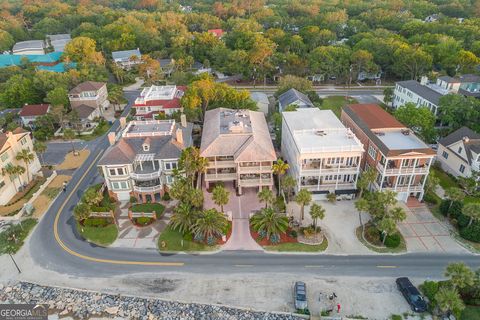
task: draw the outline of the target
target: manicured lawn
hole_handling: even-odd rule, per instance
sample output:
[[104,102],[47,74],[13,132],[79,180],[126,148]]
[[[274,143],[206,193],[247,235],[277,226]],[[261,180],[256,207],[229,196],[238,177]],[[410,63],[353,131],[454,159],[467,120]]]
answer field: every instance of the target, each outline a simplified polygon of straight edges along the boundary
[[461,317],[462,320],[476,320],[480,319],[480,307],[478,306],[466,306],[466,307],[463,311]]
[[[398,230],[396,231],[400,234],[401,240],[399,246],[395,248],[392,248],[375,246],[363,240],[361,233],[363,228],[360,225],[356,230],[356,235],[358,240],[369,249],[375,252],[382,253],[398,253],[405,252],[406,250],[406,244],[404,239],[400,232]],[[367,229],[366,227],[365,233],[367,233]]]
[[107,246],[114,242],[118,235],[118,230],[116,224],[110,224],[104,227],[97,227],[83,226],[77,223],[77,229],[82,236],[87,240],[98,245],[103,246]]
[[158,203],[147,203],[145,204],[136,204],[131,207],[132,212],[149,212],[147,213],[155,212],[156,214],[157,219],[160,218],[163,213],[164,209],[165,209],[163,205]]
[[276,245],[272,245],[264,246],[264,249],[268,251],[289,252],[320,252],[325,250],[328,246],[328,242],[327,238],[324,238],[323,242],[319,245],[309,245],[301,243],[284,243]]
[[16,225],[12,225],[6,230],[0,234],[0,255],[2,254],[9,253],[13,254],[17,252],[21,248],[23,244],[25,239],[37,223],[37,219],[29,218]]
[[[215,250],[218,246],[209,246],[205,244],[194,242],[187,237],[183,237],[181,233],[168,227],[160,234],[158,245],[160,251],[176,251],[174,252],[183,251],[208,251]],[[162,242],[164,242],[166,246],[162,247]],[[183,240],[183,247],[182,244],[182,238]]]
[[459,187],[457,182],[450,176],[442,170],[438,169],[439,168],[432,167],[432,169],[435,174],[439,179],[439,183],[441,187],[445,190],[452,187]]
[[341,111],[342,107],[346,105],[347,104],[352,104],[357,103],[359,102],[355,99],[349,97],[347,101],[344,96],[328,96],[323,99],[323,102],[321,108],[323,110],[332,110],[340,119]]
[[88,141],[98,138],[106,133],[107,133],[110,128],[111,127],[107,121],[104,121],[100,123],[99,124],[94,130],[92,134],[86,135],[80,135],[77,137],[83,140]]

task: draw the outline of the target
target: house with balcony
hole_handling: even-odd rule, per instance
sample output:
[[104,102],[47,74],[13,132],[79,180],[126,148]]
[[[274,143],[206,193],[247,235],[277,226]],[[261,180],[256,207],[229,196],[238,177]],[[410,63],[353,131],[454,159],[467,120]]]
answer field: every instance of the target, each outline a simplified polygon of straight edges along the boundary
[[129,201],[131,196],[135,197],[139,202],[154,202],[159,201],[164,193],[173,182],[173,170],[177,168],[178,160],[181,154],[182,150],[192,145],[192,124],[187,122],[183,114],[179,124],[174,120],[161,120],[131,121],[127,124],[125,118],[120,119],[122,130],[117,134],[111,132],[108,137],[110,145],[100,160],[98,165],[104,177],[110,195],[120,201]]
[[421,201],[424,195],[424,187],[431,165],[436,153],[421,140],[408,128],[379,106],[374,104],[355,104],[346,106],[342,109],[341,120],[344,125],[352,130],[364,146],[366,152],[361,165],[362,169],[374,168],[377,172],[376,181],[369,187],[374,190],[390,190],[396,192],[398,200],[406,202],[411,196]]
[[[22,128],[18,128],[10,132],[0,133],[0,171],[6,173],[0,176],[0,205],[6,205],[22,188],[24,186],[31,182],[38,173],[41,168],[41,165],[37,156],[33,149],[33,143],[29,132],[22,129]],[[17,154],[24,149],[26,149],[33,153],[34,159],[28,164],[28,168],[22,175],[10,175],[4,170],[9,166],[21,166],[25,169],[27,169],[25,163],[21,160],[16,159]]]
[[110,103],[108,99],[108,93],[106,83],[102,82],[87,81],[78,85],[71,90],[68,95],[71,107],[77,112],[82,124],[84,128],[89,128],[95,125],[94,119],[103,116],[103,112],[109,107]]
[[224,108],[217,108],[206,112],[200,150],[200,155],[208,159],[209,163],[204,178],[207,189],[212,184],[219,182],[232,183],[237,190],[238,194],[242,194],[243,188],[253,188],[260,189],[265,187],[271,189],[273,188],[273,179],[272,166],[277,157],[270,136],[264,114],[260,112],[245,110],[236,110]]
[[157,115],[161,113],[170,115],[181,110],[180,100],[184,94],[186,87],[173,85],[159,86],[153,85],[143,89],[139,97],[137,98],[132,106],[136,111],[135,115],[138,120],[149,119],[153,119]]
[[282,113],[282,143],[281,148],[283,157],[289,165],[289,174],[297,180],[296,191],[307,189],[318,198],[325,198],[326,194],[331,193],[342,195],[354,196],[357,190],[356,185],[360,170],[360,165],[364,149],[362,144],[352,131],[344,126],[331,110],[321,110],[317,108],[305,108],[295,111]]
[[114,63],[120,67],[126,70],[130,70],[132,66],[138,65],[142,62],[141,57],[141,53],[139,49],[140,48],[138,48],[133,50],[113,51],[112,54],[112,58]]
[[442,169],[456,177],[471,177],[473,172],[477,172],[480,171],[480,134],[466,127],[462,127],[440,140],[438,144],[437,156],[437,160],[441,165]]

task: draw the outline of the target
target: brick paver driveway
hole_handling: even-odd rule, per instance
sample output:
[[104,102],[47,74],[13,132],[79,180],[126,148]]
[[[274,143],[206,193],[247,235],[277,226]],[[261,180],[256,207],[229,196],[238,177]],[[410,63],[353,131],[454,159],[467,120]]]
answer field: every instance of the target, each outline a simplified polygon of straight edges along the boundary
[[468,251],[456,242],[450,235],[448,230],[445,225],[434,217],[428,208],[424,206],[413,208],[404,207],[407,213],[407,219],[397,225],[399,229],[405,239],[408,252],[431,252],[454,253],[464,253]]
[[[225,213],[232,212],[232,234],[229,240],[222,248],[222,250],[263,250],[250,235],[249,222],[249,216],[252,211],[260,209],[262,206],[258,201],[256,189],[251,188],[245,189],[241,196],[237,196],[233,185],[226,183],[225,186],[230,192],[230,199],[228,204],[224,208]],[[205,200],[204,204],[205,208],[215,208],[219,209],[213,202],[211,198],[212,195],[204,189]]]

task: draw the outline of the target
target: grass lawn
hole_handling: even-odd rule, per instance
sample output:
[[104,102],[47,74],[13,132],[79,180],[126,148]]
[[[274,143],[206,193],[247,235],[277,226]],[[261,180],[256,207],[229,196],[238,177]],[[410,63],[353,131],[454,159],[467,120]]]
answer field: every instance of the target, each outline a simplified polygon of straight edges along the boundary
[[463,311],[461,317],[462,320],[475,320],[480,319],[480,307],[478,306],[466,306],[466,307]]
[[318,252],[325,251],[328,246],[328,241],[326,237],[325,237],[322,243],[318,245],[309,245],[301,243],[284,243],[276,245],[272,245],[264,246],[264,249],[268,251],[287,252]]
[[20,224],[15,225],[11,225],[8,229],[0,233],[0,254],[10,253],[13,254],[17,252],[21,248],[23,244],[25,239],[37,223],[37,220],[32,218],[23,220]]
[[[405,240],[398,229],[397,231],[400,235],[401,240],[399,246],[395,248],[381,247],[380,248],[369,243],[364,240],[361,234],[362,230],[362,226],[359,226],[356,230],[356,235],[358,240],[369,249],[375,252],[382,253],[401,253],[406,251],[406,245]],[[367,229],[366,228],[365,233],[367,233]]]
[[[209,246],[205,244],[195,242],[189,239],[185,239],[181,233],[168,227],[160,234],[158,245],[159,250],[163,252],[170,251],[176,251],[174,252],[183,251],[208,251],[215,250],[218,246]],[[162,240],[166,244],[162,248]],[[182,244],[182,238],[183,240],[183,247]]]
[[155,211],[157,219],[161,217],[165,208],[162,204],[156,203],[148,203],[144,204],[136,204],[131,207],[132,212],[145,212],[150,213]]
[[445,172],[444,171],[439,169],[432,166],[431,170],[432,170],[439,179],[439,183],[441,187],[445,190],[452,187],[459,187],[458,183],[449,175]]
[[110,224],[104,227],[98,227],[82,226],[77,222],[77,229],[82,236],[87,240],[98,245],[103,246],[108,246],[116,240],[118,234],[118,230],[116,224]]
[[78,138],[83,140],[88,141],[93,140],[107,133],[110,128],[111,127],[107,121],[102,121],[104,122],[99,123],[99,125],[94,129],[92,134],[86,135],[79,135]]
[[345,96],[326,96],[328,97],[323,98],[323,102],[321,108],[323,110],[331,110],[336,114],[338,118],[340,118],[341,112],[341,108],[347,104],[351,104],[358,103],[357,99],[349,98],[346,101]]

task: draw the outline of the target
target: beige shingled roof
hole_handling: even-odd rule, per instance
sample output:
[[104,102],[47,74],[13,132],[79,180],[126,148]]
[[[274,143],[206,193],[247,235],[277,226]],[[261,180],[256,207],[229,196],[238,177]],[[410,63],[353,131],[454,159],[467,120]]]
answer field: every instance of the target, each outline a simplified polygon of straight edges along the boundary
[[[202,157],[221,156],[234,156],[235,161],[276,161],[276,154],[270,136],[266,121],[263,113],[249,110],[235,110],[224,108],[217,108],[217,109],[206,111],[200,151]],[[248,116],[245,120],[251,126],[243,132],[221,132],[221,117],[224,112],[229,112],[233,113],[240,112]]]

